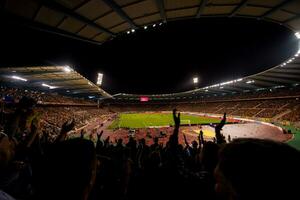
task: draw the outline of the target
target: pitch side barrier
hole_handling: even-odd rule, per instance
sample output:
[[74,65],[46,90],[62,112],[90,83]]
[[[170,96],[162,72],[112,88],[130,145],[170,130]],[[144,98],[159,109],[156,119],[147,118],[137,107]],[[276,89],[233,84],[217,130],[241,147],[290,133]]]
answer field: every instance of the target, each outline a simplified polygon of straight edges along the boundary
[[[241,121],[246,122],[256,123],[265,125],[277,128],[278,129],[281,131],[282,131],[284,130],[280,127],[268,122],[260,121],[262,119],[253,119],[245,118],[237,116],[227,116],[232,119]],[[195,115],[202,116],[219,118],[224,116],[223,115],[215,114],[204,113],[188,112],[182,112],[180,113]]]

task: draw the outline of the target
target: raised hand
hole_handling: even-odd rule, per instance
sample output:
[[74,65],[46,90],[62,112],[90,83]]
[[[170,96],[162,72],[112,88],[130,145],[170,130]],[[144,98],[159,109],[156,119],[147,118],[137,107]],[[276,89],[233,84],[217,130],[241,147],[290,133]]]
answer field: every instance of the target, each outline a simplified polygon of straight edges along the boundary
[[225,137],[221,134],[221,131],[224,126],[226,122],[226,113],[224,113],[223,119],[221,121],[217,126],[216,124],[215,130],[215,134],[216,142],[219,144],[226,143]]
[[75,120],[74,117],[70,123],[69,124],[67,120],[62,126],[61,133],[67,133],[72,130],[75,126]]
[[103,130],[102,129],[100,133],[97,133],[97,140],[100,140],[103,134]]
[[186,146],[189,146],[187,139],[185,134],[183,134],[183,135],[185,142]]
[[[180,124],[180,112],[177,114],[177,111],[176,109],[173,109],[173,119],[175,124],[175,128],[179,128]],[[176,117],[176,113],[177,115]]]
[[83,128],[80,133],[80,138],[83,139],[84,137],[85,132]]
[[67,120],[62,126],[60,134],[56,139],[55,142],[64,141],[67,136],[67,133],[73,129],[75,125],[75,119],[72,119],[72,120],[69,124]]

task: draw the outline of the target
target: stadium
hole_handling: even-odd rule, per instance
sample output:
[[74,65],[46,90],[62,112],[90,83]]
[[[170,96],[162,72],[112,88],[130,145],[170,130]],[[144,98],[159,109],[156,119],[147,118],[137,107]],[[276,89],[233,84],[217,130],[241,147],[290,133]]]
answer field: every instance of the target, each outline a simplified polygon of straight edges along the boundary
[[[238,200],[276,198],[297,199],[297,186],[294,182],[300,180],[300,22],[300,2],[296,0],[184,0],[57,0],[53,1],[35,0],[4,0],[0,5],[1,20],[4,30],[0,37],[5,50],[0,61],[1,106],[0,131],[0,199],[117,199],[192,198],[196,196],[205,199]],[[69,61],[69,65],[61,62],[61,58]]]

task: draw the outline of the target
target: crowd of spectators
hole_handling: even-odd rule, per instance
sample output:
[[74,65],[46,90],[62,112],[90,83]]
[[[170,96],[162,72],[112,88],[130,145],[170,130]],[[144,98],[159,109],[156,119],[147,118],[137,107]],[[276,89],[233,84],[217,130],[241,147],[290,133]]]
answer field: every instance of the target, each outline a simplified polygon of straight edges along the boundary
[[84,139],[83,135],[75,139],[67,139],[67,135],[76,125],[76,119],[72,115],[72,120],[64,122],[61,127],[60,132],[53,140],[49,140],[48,135],[41,133],[39,116],[33,106],[34,100],[23,98],[19,101],[16,111],[6,120],[4,130],[0,137],[0,199],[14,200],[39,199],[47,200],[54,199],[90,200],[99,199],[192,199],[190,198],[229,200],[272,199],[296,199],[298,185],[294,184],[299,180],[300,152],[285,144],[267,140],[251,139],[236,139],[228,144],[222,134],[222,129],[226,122],[226,113],[215,129],[215,142],[205,140],[201,131],[197,140],[190,142],[186,139],[184,145],[178,142],[180,126],[180,114],[174,108],[173,113],[174,125],[172,133],[167,139],[166,145],[160,145],[159,138],[155,137],[152,145],[148,146],[143,138],[137,140],[132,137],[125,143],[120,139],[116,141],[111,141],[110,137],[103,138],[103,130],[98,130],[96,144],[89,140]]
[[18,103],[19,100],[24,96],[30,97],[34,99],[40,104],[54,103],[57,104],[70,104],[68,105],[77,104],[83,104],[81,105],[91,104],[95,105],[97,103],[93,102],[95,101],[78,98],[64,96],[54,93],[46,92],[42,92],[25,89],[16,88],[12,88],[3,86],[1,86],[0,91],[1,89],[0,96],[0,101],[8,103]]
[[111,105],[111,110],[117,112],[140,111],[166,111],[171,109],[171,107],[176,107],[180,110],[190,112],[196,112],[214,114],[221,114],[225,112],[233,116],[246,117],[263,118],[267,118],[271,119],[282,113],[285,114],[278,119],[286,120],[291,122],[295,122],[299,121],[297,113],[299,113],[298,108],[299,102],[299,98],[288,98],[284,99],[280,99],[276,100],[272,99],[259,100],[243,101],[244,100],[231,102],[229,101],[214,102],[180,103],[166,103],[156,104],[148,103],[150,104],[143,103],[131,105],[132,104],[115,104]]

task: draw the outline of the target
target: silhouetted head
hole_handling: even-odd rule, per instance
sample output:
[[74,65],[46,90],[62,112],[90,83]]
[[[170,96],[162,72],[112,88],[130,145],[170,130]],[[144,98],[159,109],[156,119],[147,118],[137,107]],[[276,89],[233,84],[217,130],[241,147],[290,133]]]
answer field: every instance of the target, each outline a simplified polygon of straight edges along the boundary
[[192,141],[192,147],[195,149],[197,149],[198,145],[197,141],[193,140],[195,141]]
[[268,140],[250,139],[237,139],[222,148],[219,155],[219,162],[216,168],[215,173],[217,183],[216,186],[216,190],[231,199],[236,200],[261,199],[294,199],[298,192],[297,191],[298,184],[294,184],[299,181],[300,156],[300,152],[284,143],[280,143]]
[[145,146],[146,142],[144,138],[140,139],[140,145],[141,143],[144,147]]
[[201,152],[201,161],[206,171],[213,172],[214,168],[215,169],[218,159],[218,155],[219,147],[217,144],[210,141],[209,141],[205,143]]
[[94,145],[92,141],[80,139],[79,138],[61,142],[50,146],[45,152],[45,159],[41,167],[38,176],[38,184],[36,185],[39,199],[64,199],[83,200],[87,199],[89,193],[94,183],[96,174],[96,157]]
[[123,141],[121,138],[117,140],[117,145],[122,145]]
[[37,102],[32,98],[30,97],[24,96],[19,100],[18,107],[20,109],[33,109]]
[[153,142],[154,140],[154,144],[158,144],[159,139],[157,138],[159,137],[154,137]]

